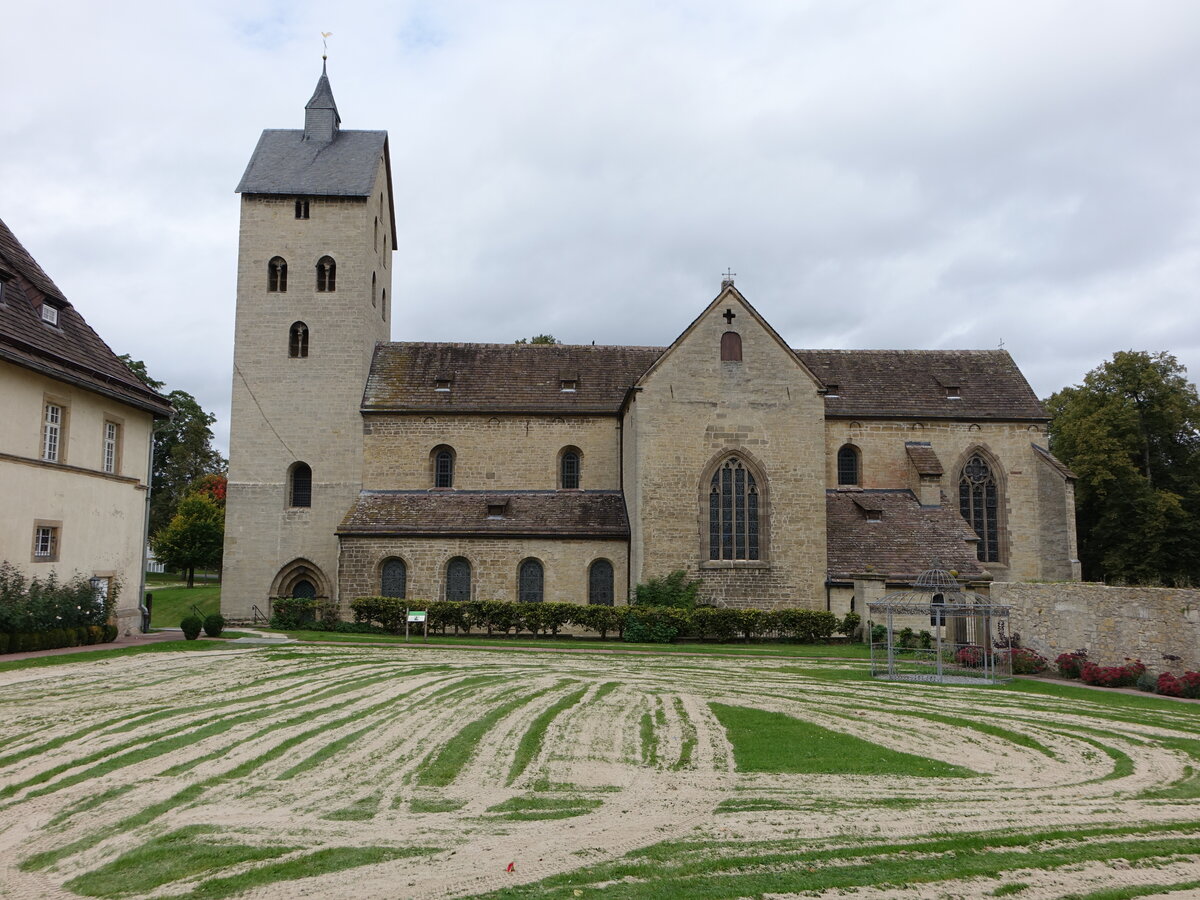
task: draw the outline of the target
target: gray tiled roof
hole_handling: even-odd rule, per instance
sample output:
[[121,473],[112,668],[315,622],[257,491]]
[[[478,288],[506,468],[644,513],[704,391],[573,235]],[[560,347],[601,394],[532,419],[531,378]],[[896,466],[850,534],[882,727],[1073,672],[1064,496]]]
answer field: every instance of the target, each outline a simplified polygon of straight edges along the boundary
[[380,160],[387,151],[387,131],[339,131],[332,141],[304,141],[304,130],[269,130],[264,130],[236,191],[240,193],[365,197],[371,194]]
[[[796,350],[797,355],[824,384],[837,387],[836,396],[826,396],[826,415],[833,417],[894,417],[1019,420],[1047,420],[1045,410],[1008,353],[1001,350]],[[948,388],[958,388],[960,399],[948,399]]]
[[[663,348],[577,345],[413,343],[390,343],[377,346],[363,400],[363,411],[505,412],[513,411],[573,414],[616,414],[632,385],[663,352]],[[574,380],[576,391],[562,391],[563,380]],[[438,380],[449,380],[449,391],[436,391]]]
[[[0,308],[0,358],[19,366],[70,382],[162,417],[171,414],[169,402],[146,386],[122,363],[108,346],[90,327],[4,223],[0,220],[0,270],[7,276]],[[47,297],[58,310],[58,325],[53,327],[42,320],[40,308]]]
[[[629,538],[629,529],[623,496],[620,491],[363,491],[337,530],[339,534],[410,536],[542,536],[568,538]],[[489,516],[489,506],[504,506],[500,517]]]
[[[976,551],[977,537],[953,506],[922,507],[912,492],[907,490],[854,491],[828,490],[827,495],[827,536],[829,577],[835,581],[850,581],[854,574],[870,571],[886,575],[889,582],[910,583],[938,559],[942,568],[956,570],[962,582],[989,577],[978,561]],[[881,511],[880,522],[867,522],[866,510]]]

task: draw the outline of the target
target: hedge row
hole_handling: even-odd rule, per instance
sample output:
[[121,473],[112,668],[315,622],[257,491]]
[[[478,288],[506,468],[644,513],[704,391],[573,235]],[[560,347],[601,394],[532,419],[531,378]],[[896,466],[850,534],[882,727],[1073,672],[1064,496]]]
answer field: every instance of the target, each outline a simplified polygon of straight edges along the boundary
[[91,625],[56,629],[40,632],[0,632],[0,654],[45,650],[110,642],[116,638],[118,628],[114,625]]
[[840,620],[830,612],[797,609],[765,610],[704,607],[688,609],[670,607],[581,605],[566,603],[518,603],[502,601],[426,601],[381,597],[360,597],[350,603],[356,625],[347,627],[338,620],[336,608],[326,601],[282,599],[273,600],[272,624],[283,629],[322,627],[332,630],[356,630],[370,626],[392,633],[403,632],[408,609],[425,609],[430,632],[469,634],[475,629],[491,635],[527,632],[535,635],[556,634],[567,625],[589,630],[606,639],[611,633],[627,641],[670,642],[680,635],[721,641],[746,640],[771,636],[802,642],[827,641],[835,631],[852,632],[858,621]]

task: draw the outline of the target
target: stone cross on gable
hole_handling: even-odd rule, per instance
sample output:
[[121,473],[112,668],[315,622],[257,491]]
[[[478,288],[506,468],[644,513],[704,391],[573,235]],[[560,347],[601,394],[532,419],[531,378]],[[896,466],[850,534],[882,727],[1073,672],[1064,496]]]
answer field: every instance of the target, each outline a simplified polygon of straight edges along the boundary
[[731,267],[729,267],[722,277],[722,288],[732,286],[734,283],[734,278],[736,274],[732,272]]
[[727,310],[722,315],[730,326],[733,320],[737,315],[731,311],[733,310],[727,308]]

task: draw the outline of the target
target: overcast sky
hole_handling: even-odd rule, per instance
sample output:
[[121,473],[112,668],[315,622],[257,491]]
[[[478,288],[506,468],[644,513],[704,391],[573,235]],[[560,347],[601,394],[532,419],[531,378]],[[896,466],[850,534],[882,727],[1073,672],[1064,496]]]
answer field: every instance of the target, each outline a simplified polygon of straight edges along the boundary
[[329,31],[329,75],[345,128],[389,130],[398,230],[393,272],[393,340],[502,341],[547,331],[568,343],[668,344],[716,294],[728,266],[744,294],[793,346],[804,348],[994,348],[1003,341],[1041,397],[1075,382],[1119,349],[1168,350],[1200,378],[1200,2],[976,1],[946,0],[782,2],[583,2],[520,0],[461,2],[95,2],[6,3],[0,73],[6,97],[0,123],[0,215],[114,351],[140,357],[166,386],[189,391],[218,416],[218,444],[227,447],[239,206],[234,191],[262,128],[298,128],[321,68],[321,31]]

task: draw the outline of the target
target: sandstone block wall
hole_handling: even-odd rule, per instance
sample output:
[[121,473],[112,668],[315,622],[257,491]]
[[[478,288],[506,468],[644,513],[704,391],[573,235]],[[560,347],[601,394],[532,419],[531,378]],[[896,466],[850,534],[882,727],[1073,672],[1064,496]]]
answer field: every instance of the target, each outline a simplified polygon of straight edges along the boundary
[[472,565],[472,600],[517,601],[518,568],[523,560],[532,557],[542,561],[544,573],[544,601],[587,604],[589,567],[597,558],[612,562],[614,573],[614,603],[625,604],[627,596],[627,550],[624,540],[559,540],[544,538],[391,538],[346,536],[341,539],[340,594],[343,609],[348,616],[348,604],[354,597],[379,595],[382,563],[393,556],[404,560],[407,570],[407,597],[416,600],[445,600],[446,566],[453,557],[465,557]]
[[[1060,583],[1052,584],[994,583],[990,589],[993,601],[1012,606],[1012,628],[1021,635],[1022,643],[1052,660],[1061,653],[1085,647],[1093,660],[1106,665],[1121,664],[1125,658],[1140,658],[1152,671],[1200,670],[1200,590],[1144,587],[1115,587],[1092,583]],[[1182,657],[1178,662],[1163,661],[1164,654]]]

